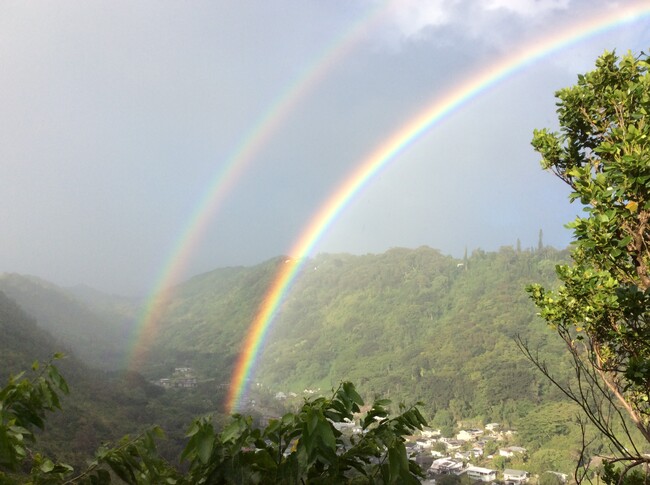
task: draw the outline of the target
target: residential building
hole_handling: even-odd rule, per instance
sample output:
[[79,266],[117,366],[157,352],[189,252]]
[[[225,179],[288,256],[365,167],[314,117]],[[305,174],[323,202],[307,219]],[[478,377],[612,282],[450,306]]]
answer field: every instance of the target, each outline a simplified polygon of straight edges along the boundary
[[469,479],[486,482],[490,482],[496,480],[496,470],[480,467],[474,466],[470,466],[464,470]]
[[503,472],[503,478],[506,485],[518,485],[527,483],[529,479],[529,473],[523,470],[505,469]]
[[468,429],[466,430],[462,430],[457,434],[456,439],[460,441],[475,441],[483,434],[483,430],[473,429]]
[[488,431],[493,432],[497,431],[500,427],[500,424],[498,423],[489,423],[485,425],[485,429]]
[[433,460],[428,472],[435,474],[454,474],[458,475],[462,473],[463,463],[452,459],[448,457]]
[[510,447],[499,449],[499,455],[508,458],[513,457],[516,455],[521,455],[527,453],[527,449],[526,449],[522,447],[514,446],[510,446]]

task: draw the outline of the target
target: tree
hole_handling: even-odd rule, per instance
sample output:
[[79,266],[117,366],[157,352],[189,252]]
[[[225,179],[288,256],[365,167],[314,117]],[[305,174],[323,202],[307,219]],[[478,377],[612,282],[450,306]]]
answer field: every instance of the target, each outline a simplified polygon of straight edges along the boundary
[[[620,477],[635,466],[650,462],[647,452],[650,441],[650,242],[650,82],[648,55],[643,53],[636,57],[629,53],[619,58],[615,53],[606,52],[597,60],[595,70],[579,76],[577,85],[556,92],[560,133],[536,129],[532,144],[542,157],[541,164],[571,188],[570,201],[582,203],[585,214],[568,225],[574,233],[573,264],[558,266],[556,271],[562,285],[553,292],[535,284],[527,288],[541,315],[564,341],[571,357],[576,377],[574,384],[559,382],[525,342],[519,340],[520,348],[571,399],[580,405],[586,416],[607,438],[610,445],[607,462],[624,464]],[[634,431],[627,424],[631,421],[638,431]]]
[[334,484],[346,483],[367,484],[418,484],[422,474],[418,465],[407,456],[404,437],[425,426],[426,422],[416,407],[406,408],[400,406],[400,414],[390,418],[387,400],[377,400],[360,419],[361,434],[344,435],[337,425],[349,425],[365,404],[352,384],[344,381],[331,397],[306,400],[299,412],[285,414],[281,419],[272,420],[265,429],[254,428],[251,417],[232,415],[230,424],[221,432],[215,432],[211,417],[197,418],[187,433],[188,443],[180,459],[187,462],[187,473],[182,473],[161,458],[156,449],[155,441],[163,436],[161,429],[155,427],[134,438],[125,437],[115,446],[101,446],[86,469],[75,473],[71,466],[56,462],[34,451],[31,445],[35,440],[32,428],[43,428],[45,413],[60,408],[59,393],[68,393],[67,384],[54,365],[50,362],[43,366],[34,363],[35,378],[15,376],[0,391],[0,483],[67,484],[109,485],[115,477],[130,485],[161,483],[184,485],[200,483],[218,484],[301,483]]
[[418,484],[421,473],[418,465],[407,457],[404,437],[423,427],[426,422],[416,407],[402,410],[400,415],[390,418],[386,407],[390,402],[386,400],[377,400],[360,421],[360,435],[345,436],[334,424],[351,422],[364,403],[351,383],[344,381],[329,399],[319,398],[313,401],[306,401],[298,413],[288,413],[280,419],[274,420],[263,430],[252,427],[250,418],[235,414],[230,424],[221,433],[215,434],[209,419],[196,419],[188,434],[190,439],[182,457],[190,462],[187,484],[200,483],[279,483],[283,484],[306,483],[328,484],[351,483]]

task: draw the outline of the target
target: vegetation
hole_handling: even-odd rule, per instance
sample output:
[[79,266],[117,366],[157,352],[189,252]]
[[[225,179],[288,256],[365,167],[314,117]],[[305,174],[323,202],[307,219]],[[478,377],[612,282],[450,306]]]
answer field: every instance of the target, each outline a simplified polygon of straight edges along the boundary
[[[269,416],[300,413],[302,398],[275,399],[276,392],[295,390],[301,397],[305,387],[327,389],[348,377],[361,382],[358,393],[365,396],[388,396],[395,401],[424,401],[418,408],[450,437],[458,431],[458,420],[478,426],[494,420],[521,431],[527,440],[514,442],[529,449],[526,469],[536,473],[548,469],[567,471],[575,461],[581,438],[573,425],[560,426],[533,419],[542,407],[561,398],[544,380],[538,379],[512,344],[514,334],[523,331],[539,342],[549,357],[560,351],[535,323],[532,306],[520,289],[533,280],[552,281],[554,265],[566,255],[551,248],[516,250],[507,246],[494,254],[478,250],[465,258],[465,265],[430,248],[395,249],[378,256],[322,255],[307,264],[275,326],[257,378],[265,384],[250,389],[256,404],[244,410],[253,416],[251,427],[264,431]],[[153,347],[152,356],[164,349],[162,363],[146,368],[148,378],[132,372],[127,374],[99,373],[70,356],[59,363],[72,388],[72,397],[62,397],[63,410],[52,415],[44,432],[38,432],[39,451],[81,470],[102,442],[119,443],[119,437],[127,433],[142,440],[155,422],[166,431],[166,439],[156,439],[156,456],[182,470],[189,464],[177,462],[187,442],[186,431],[193,418],[219,409],[237,345],[280,260],[274,260],[251,268],[229,268],[202,275],[179,287],[161,326],[159,347]],[[4,374],[31,366],[30,356],[44,360],[54,352],[53,341],[10,300],[0,295],[0,322],[5,338],[0,343]],[[169,376],[179,366],[192,366],[200,382],[194,390],[162,389],[149,383],[149,379]],[[319,359],[319,366],[303,375],[282,363],[281,357],[294,364]],[[572,416],[575,412],[565,403],[539,415],[553,417],[555,413]],[[215,430],[224,430],[231,419],[217,413],[212,423]],[[537,431],[553,438],[547,441],[534,437]],[[310,349],[326,348],[329,354],[314,354]],[[123,446],[139,446],[128,441]]]
[[[571,265],[560,265],[556,272],[563,285],[555,291],[548,291],[541,285],[532,285],[529,291],[542,316],[561,338],[573,362],[575,384],[567,383],[551,373],[542,359],[532,353],[523,342],[523,348],[540,369],[573,401],[581,407],[588,419],[608,439],[607,462],[624,464],[622,471],[613,472],[611,466],[607,476],[620,482],[629,470],[650,462],[650,356],[650,248],[648,244],[650,233],[650,89],[649,58],[645,53],[635,57],[629,53],[620,58],[606,51],[597,61],[595,70],[578,77],[577,85],[557,92],[560,134],[542,130],[536,131],[532,144],[542,157],[542,166],[553,173],[572,189],[570,200],[582,203],[586,215],[570,223],[575,239]],[[588,468],[589,460],[578,463]],[[584,476],[576,472],[576,481]],[[630,421],[636,429],[629,429]]]
[[[533,281],[553,282],[555,265],[565,260],[566,252],[543,246],[535,249],[504,247],[497,252],[475,251],[460,261],[430,248],[394,249],[380,255],[320,255],[307,263],[271,330],[255,378],[242,412],[252,415],[255,424],[299,408],[303,397],[318,397],[342,381],[352,380],[364,398],[384,396],[398,402],[422,401],[421,413],[451,437],[456,435],[459,421],[477,427],[496,421],[511,429],[526,430],[541,408],[562,401],[563,397],[527,362],[511,341],[518,332],[539,344],[541,354],[557,361],[561,370],[568,371],[568,363],[556,358],[563,348],[536,323],[534,307],[521,288]],[[185,432],[193,417],[220,410],[241,340],[282,258],[278,258],[250,268],[225,268],[196,277],[176,289],[160,326],[160,331],[142,375],[92,371],[71,356],[60,363],[75,397],[64,399],[64,409],[51,417],[48,428],[38,440],[48,453],[79,468],[103,440],[114,442],[123,434],[137,435],[155,422],[165,430],[167,438],[157,443],[158,452],[174,464],[186,443]],[[526,470],[570,471],[580,448],[581,436],[572,424],[569,433],[558,434],[548,441],[534,439],[512,443],[530,449]],[[0,373],[28,368],[33,358],[46,359],[58,348],[23,316],[5,330],[7,349],[0,340],[0,354],[3,362],[19,349],[23,357],[0,369]],[[192,367],[198,381],[197,388],[163,390],[148,381],[171,376],[176,367]],[[215,429],[223,429],[229,418],[217,413]],[[296,398],[274,399],[278,392],[299,394]],[[564,402],[561,412],[572,417],[576,412]],[[44,343],[41,353],[31,353],[42,339]],[[303,393],[304,389],[317,390],[314,395]],[[103,345],[98,333],[94,345]],[[533,438],[536,428],[524,436]]]
[[40,372],[30,380],[21,374],[9,379],[9,383],[0,390],[0,483],[69,484],[110,484],[116,476],[122,482],[130,484],[167,483],[171,484],[224,483],[319,483],[328,484],[351,483],[419,483],[420,469],[407,455],[403,437],[427,424],[417,408],[402,409],[400,415],[390,418],[387,407],[389,401],[377,401],[360,420],[360,433],[346,437],[335,425],[352,423],[364,404],[351,382],[342,383],[329,399],[322,398],[305,402],[299,412],[285,414],[281,419],[273,420],[262,430],[253,427],[251,418],[234,415],[230,424],[220,433],[215,433],[210,417],[195,419],[187,434],[189,441],[181,457],[187,464],[185,474],[170,465],[157,453],[155,440],[163,436],[160,428],[154,427],[133,439],[125,438],[115,447],[102,446],[85,470],[75,473],[72,466],[55,461],[31,449],[36,440],[33,429],[45,427],[45,412],[60,408],[59,393],[68,394],[67,384],[51,361],[41,369],[37,362],[31,369]]

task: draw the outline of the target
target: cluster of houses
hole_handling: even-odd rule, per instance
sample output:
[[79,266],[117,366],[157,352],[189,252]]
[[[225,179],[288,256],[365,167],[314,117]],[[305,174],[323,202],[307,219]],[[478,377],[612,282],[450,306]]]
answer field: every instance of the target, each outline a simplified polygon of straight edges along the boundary
[[[422,467],[426,469],[428,476],[434,478],[441,475],[466,475],[474,481],[491,482],[497,480],[497,470],[473,465],[470,462],[494,458],[494,454],[484,457],[484,449],[488,440],[503,440],[511,436],[512,432],[501,432],[497,423],[490,423],[483,429],[472,428],[460,430],[454,438],[441,437],[439,431],[429,430],[423,431],[421,435],[409,443],[411,454]],[[505,469],[500,479],[508,485],[518,485],[527,483],[529,478],[528,472],[523,470]],[[498,449],[498,456],[509,458],[519,455],[525,455],[527,450],[521,447],[510,446]]]
[[[522,485],[528,483],[530,479],[530,472],[523,470],[506,468],[502,472],[496,469],[471,464],[478,462],[484,464],[497,457],[502,457],[507,459],[518,458],[525,458],[527,449],[519,446],[504,446],[496,449],[495,453],[484,456],[484,449],[487,442],[504,441],[513,438],[513,431],[500,431],[497,423],[490,423],[484,430],[478,429],[463,429],[453,438],[442,437],[439,430],[423,430],[420,435],[411,437],[406,444],[409,454],[427,473],[427,484],[435,484],[437,479],[445,475],[467,476],[474,482],[484,482],[489,483],[497,481],[506,485]],[[334,423],[334,425],[339,431],[357,435],[363,431],[356,422]],[[549,471],[559,477],[565,483],[569,477],[565,474]]]
[[[499,423],[488,423],[483,429],[473,428],[462,429],[452,438],[442,437],[440,430],[425,429],[417,436],[410,437],[405,444],[409,454],[427,474],[427,484],[435,484],[437,479],[445,475],[467,476],[472,482],[498,483],[506,485],[524,485],[530,481],[530,472],[523,470],[506,468],[502,470],[488,467],[496,457],[506,458],[505,464],[512,459],[521,464],[526,461],[527,449],[520,446],[505,446],[497,447],[495,443],[507,443],[512,442],[516,432],[502,429]],[[332,423],[338,430],[347,435],[362,434],[362,427],[356,422],[350,421],[342,423]],[[277,392],[274,397],[279,401],[299,397],[295,392]],[[549,470],[548,473],[555,474],[564,484],[568,479],[568,475],[558,472]],[[269,417],[263,417],[259,423],[264,426],[269,422]],[[305,388],[304,395],[310,395],[317,391]],[[472,463],[478,463],[483,466],[477,466]],[[503,459],[499,465],[503,466]]]
[[[434,477],[444,475],[466,475],[472,480],[476,482],[493,482],[497,480],[498,471],[494,469],[465,464],[460,460],[447,457],[434,460],[428,470],[428,477]],[[523,470],[509,469],[504,469],[500,477],[506,485],[518,485],[527,483],[530,476],[528,472]]]
[[[487,441],[502,441],[513,436],[511,431],[500,431],[498,423],[489,423],[484,430],[474,428],[461,430],[454,438],[441,437],[439,431],[429,430],[423,431],[420,436],[413,438],[407,445],[410,450],[411,455],[427,473],[428,479],[427,483],[435,483],[436,479],[444,475],[465,475],[475,482],[485,482],[490,483],[498,480],[506,485],[520,485],[528,483],[530,476],[529,471],[505,468],[501,473],[496,469],[473,465],[471,461],[484,463],[498,456],[508,459],[518,457],[524,458],[527,453],[525,448],[517,446],[509,446],[498,448],[496,452],[490,455],[484,456],[484,449]],[[552,471],[565,482],[568,476]]]
[[197,385],[197,379],[192,368],[188,367],[176,367],[171,377],[159,379],[156,384],[167,389],[176,388],[186,389],[195,388]]

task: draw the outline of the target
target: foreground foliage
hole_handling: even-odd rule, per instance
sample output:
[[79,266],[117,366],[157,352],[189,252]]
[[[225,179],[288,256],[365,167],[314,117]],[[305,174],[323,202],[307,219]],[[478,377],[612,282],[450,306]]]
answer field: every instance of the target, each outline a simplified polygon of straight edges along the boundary
[[[556,272],[563,285],[553,292],[539,285],[530,286],[529,291],[542,316],[564,341],[573,361],[577,385],[568,385],[554,378],[546,366],[523,343],[522,347],[541,369],[570,398],[581,406],[587,417],[608,439],[611,448],[604,456],[611,463],[622,463],[625,467],[617,473],[608,474],[620,481],[630,469],[650,461],[647,451],[650,446],[650,168],[650,91],[649,58],[645,53],[634,58],[630,53],[620,58],[608,51],[597,60],[595,71],[579,76],[577,85],[557,92],[560,134],[542,130],[534,132],[533,146],[542,156],[542,166],[556,175],[572,189],[570,200],[582,203],[586,215],[569,224],[574,233],[573,265],[559,265]],[[627,427],[631,420],[636,430]]]
[[189,439],[181,458],[187,465],[185,474],[179,471],[158,455],[155,442],[164,436],[160,428],[155,427],[134,438],[125,437],[117,446],[99,448],[86,470],[75,473],[71,466],[57,462],[34,451],[35,439],[34,428],[44,428],[46,412],[60,409],[59,394],[68,392],[67,384],[53,363],[44,365],[34,364],[33,370],[39,372],[30,379],[23,374],[10,378],[9,382],[0,392],[0,483],[67,484],[108,484],[116,481],[131,484],[167,483],[172,484],[213,484],[306,483],[323,484],[356,483],[362,484],[419,483],[420,469],[407,455],[403,438],[427,424],[417,408],[400,408],[401,413],[395,417],[389,417],[388,400],[377,400],[359,421],[361,432],[345,434],[338,428],[353,423],[364,403],[352,383],[343,382],[330,398],[320,398],[305,402],[299,412],[285,414],[281,419],[272,419],[264,430],[254,427],[251,418],[236,414],[224,430],[216,433],[210,416],[195,419],[186,435]]

